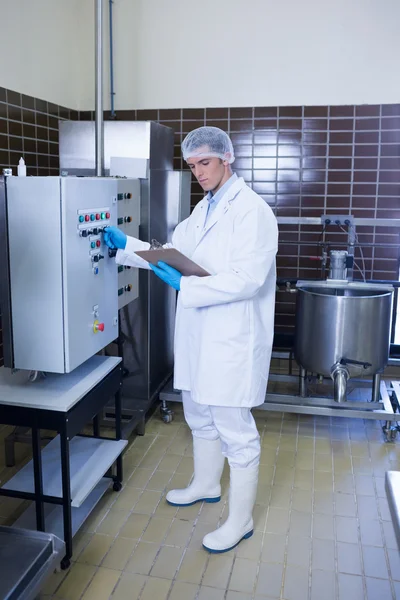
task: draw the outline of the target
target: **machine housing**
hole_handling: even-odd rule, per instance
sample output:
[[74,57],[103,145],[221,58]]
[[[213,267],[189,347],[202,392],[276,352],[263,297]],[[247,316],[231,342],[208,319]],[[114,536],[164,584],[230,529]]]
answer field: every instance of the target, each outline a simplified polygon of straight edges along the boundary
[[69,373],[118,337],[118,304],[117,285],[118,273],[114,259],[110,258],[102,236],[103,229],[108,225],[117,225],[118,180],[110,178],[57,177],[10,177],[6,179],[5,188],[9,281],[9,291],[2,295],[3,320],[9,320],[9,337],[12,343],[12,352],[5,352],[5,366],[28,370]]

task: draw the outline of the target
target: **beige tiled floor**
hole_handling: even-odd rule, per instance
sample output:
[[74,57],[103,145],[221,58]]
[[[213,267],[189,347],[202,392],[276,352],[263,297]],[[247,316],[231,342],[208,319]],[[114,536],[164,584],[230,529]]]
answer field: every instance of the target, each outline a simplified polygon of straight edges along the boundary
[[[223,498],[220,504],[175,508],[165,505],[165,494],[168,489],[188,484],[192,471],[191,435],[183,420],[181,405],[176,405],[174,422],[168,425],[162,423],[156,414],[148,424],[145,436],[134,440],[124,458],[125,473],[124,488],[119,494],[109,491],[76,536],[73,563],[70,571],[53,574],[43,591],[43,598],[58,600],[282,600],[400,600],[400,559],[385,495],[384,476],[386,469],[400,469],[400,445],[383,443],[380,423],[346,419],[329,419],[257,411],[256,418],[262,438],[262,454],[260,480],[255,511],[255,535],[249,540],[241,543],[235,551],[219,556],[210,556],[201,548],[202,537],[227,516],[228,469],[223,476]],[[22,508],[21,503],[3,499],[0,503],[0,522],[9,524]],[[1,476],[7,476],[8,471],[3,469]]]

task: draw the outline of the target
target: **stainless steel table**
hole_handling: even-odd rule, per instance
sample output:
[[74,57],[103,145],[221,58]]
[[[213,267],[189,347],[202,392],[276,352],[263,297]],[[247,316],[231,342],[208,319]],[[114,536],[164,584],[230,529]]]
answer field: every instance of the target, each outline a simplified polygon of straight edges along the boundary
[[65,546],[64,542],[52,534],[42,532],[30,531],[8,527],[0,526],[0,600],[35,600],[48,576],[52,573],[59,563],[65,552]]

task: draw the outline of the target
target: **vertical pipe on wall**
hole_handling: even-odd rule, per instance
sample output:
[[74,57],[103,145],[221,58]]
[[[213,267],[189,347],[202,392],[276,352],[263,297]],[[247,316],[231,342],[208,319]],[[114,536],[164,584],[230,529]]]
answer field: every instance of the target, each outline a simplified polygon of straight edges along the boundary
[[114,119],[116,115],[114,108],[114,98],[115,94],[114,89],[114,79],[113,56],[113,0],[109,0],[109,50],[110,60],[109,58],[110,64],[110,100],[111,114],[111,118]]
[[103,0],[95,0],[95,136],[96,154],[95,158],[96,168],[96,175],[100,176],[104,175],[104,129],[103,106]]

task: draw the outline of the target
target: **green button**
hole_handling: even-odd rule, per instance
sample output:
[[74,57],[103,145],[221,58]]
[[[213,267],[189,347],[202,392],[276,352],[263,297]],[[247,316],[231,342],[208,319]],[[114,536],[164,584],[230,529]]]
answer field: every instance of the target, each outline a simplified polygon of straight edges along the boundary
[[118,291],[118,296],[122,295],[124,291],[123,287],[122,289],[121,287]]
[[90,216],[91,221],[94,221],[95,220],[95,216],[96,215],[92,214]]
[[83,222],[84,220],[84,216],[82,215],[80,216],[79,217],[79,222]]
[[105,213],[101,213],[101,218],[102,220],[106,218],[106,214]]
[[95,248],[96,246],[95,242],[91,242],[91,248]]
[[124,219],[122,218],[118,218],[117,222],[119,226],[120,225],[124,223]]

